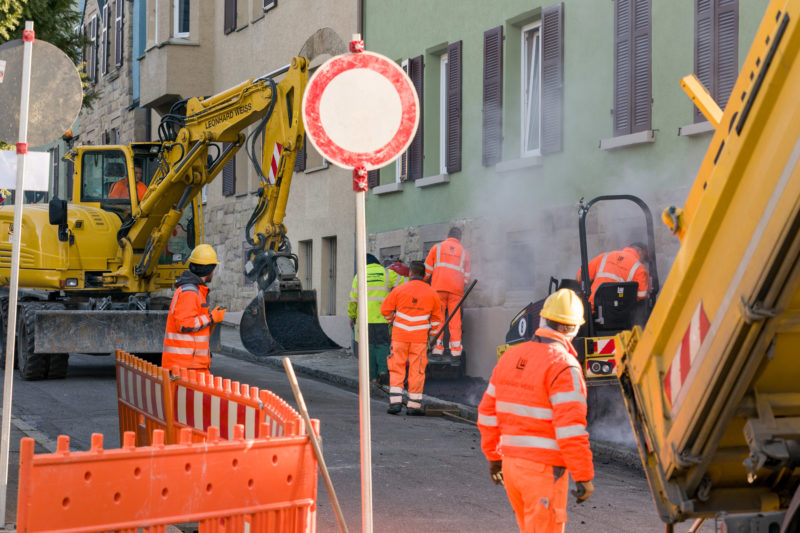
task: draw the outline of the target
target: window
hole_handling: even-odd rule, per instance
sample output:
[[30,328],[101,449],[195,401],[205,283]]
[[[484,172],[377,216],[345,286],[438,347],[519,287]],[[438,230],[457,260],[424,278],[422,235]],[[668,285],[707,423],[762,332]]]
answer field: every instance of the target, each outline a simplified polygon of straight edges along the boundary
[[[114,183],[127,177],[125,154],[119,150],[99,150],[83,153],[81,167],[82,176],[81,187],[81,201],[92,202],[108,201],[108,193]],[[129,200],[123,200],[129,204]]]
[[337,240],[335,236],[323,238],[323,261],[322,265],[323,271],[322,288],[321,293],[322,299],[321,306],[322,314],[329,315],[336,315],[336,289],[337,271],[336,267],[337,251]]
[[181,38],[188,38],[190,29],[190,0],[173,0],[174,10],[174,37]]
[[[714,100],[724,109],[738,74],[738,0],[695,0],[695,39],[694,72],[698,78],[709,91]],[[706,119],[699,110],[694,106],[694,122],[701,122]]]
[[110,27],[111,22],[110,7],[108,3],[103,6],[102,13],[102,36],[101,40],[102,42],[101,69],[102,74],[104,75],[108,73],[110,50],[109,51],[110,43]]
[[236,30],[237,20],[237,0],[225,0],[224,5],[224,34],[228,34]]
[[266,12],[277,6],[277,0],[263,0],[263,11]]
[[115,7],[115,66],[120,67],[123,62],[123,24],[124,0],[116,0]]
[[615,0],[614,93],[614,105],[613,128],[615,136],[631,134],[651,129],[651,0]]
[[523,27],[521,34],[522,47],[521,56],[522,60],[521,71],[521,108],[522,112],[521,127],[521,156],[540,155],[541,142],[541,28],[539,22]]
[[312,288],[312,259],[313,253],[312,240],[299,241],[299,273],[299,277],[303,282],[304,289],[309,290]]
[[52,148],[51,152],[52,158],[52,167],[53,185],[52,189],[54,197],[57,197],[59,193],[60,171],[60,163],[59,154],[60,150],[58,144]]
[[440,174],[447,174],[447,92],[448,54],[445,53],[440,56],[440,66],[439,70],[440,80],[440,93],[439,104],[440,108],[439,127],[439,151],[440,155],[439,170]]

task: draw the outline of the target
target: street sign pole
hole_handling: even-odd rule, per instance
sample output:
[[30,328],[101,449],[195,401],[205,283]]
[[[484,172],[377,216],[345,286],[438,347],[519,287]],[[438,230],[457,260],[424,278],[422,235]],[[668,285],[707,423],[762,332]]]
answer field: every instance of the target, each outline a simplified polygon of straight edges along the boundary
[[2,483],[2,491],[0,491],[0,524],[5,524],[8,481],[12,397],[17,306],[19,277],[19,263],[21,243],[24,194],[23,188],[27,147],[27,136],[32,54],[34,38],[33,21],[26,21],[23,36],[23,57],[20,108],[19,135],[16,147],[17,157],[17,166],[16,187],[14,195],[14,210],[10,282],[6,338],[4,388],[2,414],[2,430],[0,440],[0,479]]

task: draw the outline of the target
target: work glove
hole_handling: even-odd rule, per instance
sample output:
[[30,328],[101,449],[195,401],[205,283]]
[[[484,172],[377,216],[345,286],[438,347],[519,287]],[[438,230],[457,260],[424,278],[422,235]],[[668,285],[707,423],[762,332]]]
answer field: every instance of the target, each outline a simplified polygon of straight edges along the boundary
[[570,492],[576,498],[577,503],[582,503],[590,497],[594,490],[593,485],[591,481],[584,481],[580,482],[576,482],[576,489]]
[[222,323],[226,310],[227,309],[223,307],[217,306],[212,310],[210,311],[209,315],[213,323]]
[[499,485],[504,486],[504,482],[502,470],[502,460],[496,460],[494,461],[489,461],[490,470],[490,474],[492,481],[495,485]]

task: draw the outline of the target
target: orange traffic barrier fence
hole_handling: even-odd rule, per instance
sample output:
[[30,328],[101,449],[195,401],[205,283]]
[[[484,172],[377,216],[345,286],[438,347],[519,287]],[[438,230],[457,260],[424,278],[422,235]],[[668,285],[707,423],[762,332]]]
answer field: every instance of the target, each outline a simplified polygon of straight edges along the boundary
[[172,381],[174,405],[174,425],[176,429],[190,428],[195,441],[204,440],[208,426],[219,427],[221,438],[230,438],[235,425],[240,424],[244,426],[245,438],[285,436],[304,434],[304,424],[301,415],[279,397],[270,391],[263,390],[206,373],[183,369],[173,371],[178,377]]
[[[70,452],[68,436],[60,436],[56,453],[34,455],[34,439],[24,437],[21,443],[17,522],[17,530],[26,533],[45,531],[84,533],[115,531],[134,533],[139,527],[145,531],[162,533],[167,525],[198,521],[200,533],[242,532],[247,528],[251,533],[284,532],[314,533],[316,526],[317,463],[307,434],[265,439],[244,440],[244,427],[235,425],[231,440],[222,440],[216,427],[208,427],[206,442],[193,443],[190,428],[181,429],[179,444],[165,446],[163,429],[153,431],[153,446],[135,447],[136,433],[125,432],[121,449],[103,450],[103,435],[94,433],[90,451]],[[271,431],[266,423],[258,432],[266,434]]]
[[136,436],[136,445],[141,446],[150,444],[153,431],[159,429],[165,432],[167,442],[173,443],[175,439],[172,411],[173,405],[169,371],[117,349],[116,354],[116,367],[118,398],[118,411],[121,443],[124,432],[133,431]]

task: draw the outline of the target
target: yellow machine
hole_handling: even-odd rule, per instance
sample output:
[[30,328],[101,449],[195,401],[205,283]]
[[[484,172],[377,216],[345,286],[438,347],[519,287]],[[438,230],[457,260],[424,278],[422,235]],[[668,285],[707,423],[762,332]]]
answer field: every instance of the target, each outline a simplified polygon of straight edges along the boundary
[[[246,141],[248,153],[261,178],[258,203],[245,229],[248,249],[245,276],[259,285],[259,295],[244,313],[241,330],[246,348],[258,356],[285,351],[330,349],[337,346],[321,331],[316,315],[315,292],[303,291],[296,275],[298,258],[292,253],[283,223],[296,155],[303,142],[301,103],[308,75],[308,59],[295,56],[290,66],[272,75],[286,73],[278,84],[269,75],[248,81],[215,96],[179,101],[159,125],[160,142],[132,144],[128,146],[81,146],[66,156],[74,165],[68,201],[54,198],[48,208],[33,204],[24,209],[21,264],[17,362],[23,379],[59,378],[66,376],[68,352],[107,354],[116,349],[142,354],[160,354],[169,299],[150,296],[153,291],[169,288],[186,267],[190,251],[203,241],[201,189],[213,180]],[[0,284],[8,286],[11,240],[0,243]],[[0,207],[0,236],[14,232],[12,207]],[[282,149],[273,184],[266,177],[276,142]],[[137,190],[136,176],[140,174],[147,186],[143,194],[127,194]],[[6,317],[7,295],[0,296],[0,316]],[[257,124],[247,141],[242,130],[253,124]],[[262,151],[259,165],[255,150]]]
[[800,527],[800,327],[800,118],[800,0],[772,0],[723,113],[692,76],[684,80],[684,86],[716,129],[684,209],[670,208],[664,212],[665,221],[681,239],[681,247],[646,326],[617,336],[617,371],[645,470],[661,518],[668,524],[692,518],[719,517],[726,531],[798,531]]

